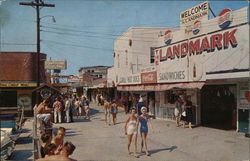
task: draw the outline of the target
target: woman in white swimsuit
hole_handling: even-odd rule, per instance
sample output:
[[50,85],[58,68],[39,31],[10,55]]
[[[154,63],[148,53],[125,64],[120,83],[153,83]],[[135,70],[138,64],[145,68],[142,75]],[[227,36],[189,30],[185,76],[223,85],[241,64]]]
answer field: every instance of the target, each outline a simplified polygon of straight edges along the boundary
[[137,109],[133,108],[131,109],[131,113],[127,120],[126,119],[125,126],[125,135],[129,136],[128,137],[128,141],[127,148],[129,154],[131,154],[130,151],[130,146],[133,139],[134,141],[134,155],[137,159],[138,157],[137,153],[136,155],[137,149],[137,133],[138,129],[139,121],[138,117],[136,117],[136,110]]

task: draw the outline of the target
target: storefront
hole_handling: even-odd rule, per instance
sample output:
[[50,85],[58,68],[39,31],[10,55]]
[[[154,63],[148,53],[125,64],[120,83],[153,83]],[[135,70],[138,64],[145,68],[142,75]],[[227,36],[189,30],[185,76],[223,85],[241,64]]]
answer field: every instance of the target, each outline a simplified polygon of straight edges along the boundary
[[237,116],[237,85],[235,84],[225,84],[221,85],[206,85],[202,88],[201,93],[201,125],[204,126],[221,129],[228,130],[232,130],[232,129],[236,130]]
[[[158,47],[152,47],[150,62],[152,63],[148,68],[154,70],[142,71],[139,73],[119,76],[118,90],[123,91],[135,91],[146,92],[149,98],[154,97],[154,112],[156,118],[170,120],[174,120],[174,104],[176,96],[186,97],[190,95],[193,106],[192,112],[193,114],[193,124],[198,125],[227,130],[237,130],[243,132],[249,131],[250,94],[249,85],[250,80],[249,61],[249,31],[248,6],[234,11],[227,8],[221,11],[219,15],[212,19],[208,19],[208,10],[204,11],[206,16],[193,22],[193,17],[186,17],[182,22],[180,29],[163,31],[164,35],[158,39]],[[202,4],[208,5],[208,1]],[[186,24],[187,20],[191,20]]]
[[24,106],[25,113],[29,114],[30,116],[32,113],[32,107],[34,106],[35,98],[33,93],[33,89],[36,87],[36,83],[0,83],[0,106],[2,114],[7,114],[8,114],[7,110],[10,113],[12,113],[18,108],[23,108]]

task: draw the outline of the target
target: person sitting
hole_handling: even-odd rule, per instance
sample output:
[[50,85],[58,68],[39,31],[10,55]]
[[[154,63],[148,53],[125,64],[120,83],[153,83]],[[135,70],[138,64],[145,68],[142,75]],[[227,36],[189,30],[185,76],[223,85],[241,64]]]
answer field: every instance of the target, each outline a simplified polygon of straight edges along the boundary
[[62,146],[64,142],[64,138],[66,130],[64,127],[59,127],[57,133],[57,135],[53,138],[52,143],[54,143],[55,144],[57,148],[61,148],[59,147]]
[[50,160],[57,161],[77,161],[74,159],[68,157],[71,155],[72,155],[75,149],[75,146],[70,142],[66,142],[62,147],[60,150],[60,153],[57,155],[45,156],[47,157],[36,160],[38,161],[52,161]]
[[36,109],[36,114],[37,118],[41,120],[42,122],[43,123],[48,126],[52,124],[51,121],[51,110],[47,110],[46,108],[47,108],[49,104],[49,100],[48,99],[44,99],[38,106]]
[[50,134],[45,133],[41,135],[41,141],[42,141],[40,150],[41,154],[41,157],[44,158],[45,156],[45,147],[51,143],[52,137]]
[[45,155],[45,157],[51,156],[56,154],[56,149],[57,151],[56,145],[52,143],[51,143],[47,145],[46,145],[44,149]]

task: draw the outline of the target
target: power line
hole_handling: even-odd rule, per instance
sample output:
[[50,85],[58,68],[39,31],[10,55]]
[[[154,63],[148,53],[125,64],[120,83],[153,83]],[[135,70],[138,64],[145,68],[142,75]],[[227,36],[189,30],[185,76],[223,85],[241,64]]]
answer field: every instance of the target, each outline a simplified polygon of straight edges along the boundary
[[[56,41],[48,40],[42,40],[42,41],[54,43],[59,45],[63,45],[77,47],[90,49],[99,50],[104,50],[114,52],[127,52],[124,50],[125,51],[121,50],[117,50],[108,48],[100,48],[88,46],[75,44],[65,43],[60,42]],[[129,50],[128,53],[138,53],[136,54],[145,56],[147,54],[145,53],[134,51],[130,52]]]
[[[118,37],[105,37],[92,35],[76,34],[69,33],[59,32],[44,30],[40,30],[44,32],[57,34],[62,35],[72,36],[83,37],[81,36],[86,37],[98,38],[105,39],[109,39],[114,40]],[[130,39],[126,38],[120,38],[119,40],[127,41],[131,39],[132,39],[132,41],[148,42],[159,42],[156,40],[154,41],[140,40],[135,39],[131,38]]]
[[0,44],[7,45],[35,45],[37,44],[27,43],[2,43]]

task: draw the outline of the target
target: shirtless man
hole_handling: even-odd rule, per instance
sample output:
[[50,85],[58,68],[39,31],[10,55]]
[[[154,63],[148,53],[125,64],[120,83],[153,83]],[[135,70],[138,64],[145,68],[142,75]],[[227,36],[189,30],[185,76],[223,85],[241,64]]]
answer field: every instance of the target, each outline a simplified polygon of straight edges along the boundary
[[[108,102],[105,98],[104,103],[104,107],[105,119],[106,125],[108,122],[110,126],[110,114],[111,110],[110,112],[111,106],[110,102]],[[108,116],[108,121],[107,119]]]
[[48,156],[44,158],[39,159],[36,161],[53,161],[51,160],[56,161],[77,161],[71,158],[68,157],[72,154],[73,154],[74,150],[75,150],[75,146],[70,142],[66,142],[62,147],[60,153],[58,155],[54,155]]
[[52,143],[54,143],[56,145],[57,149],[61,149],[63,145],[64,141],[64,137],[65,135],[66,129],[62,127],[59,127],[57,133],[57,137],[56,135],[52,141]]
[[48,99],[44,99],[38,106],[36,110],[37,116],[37,118],[41,119],[46,125],[50,125],[51,123],[51,110],[47,110],[46,108],[49,104],[49,100]]

